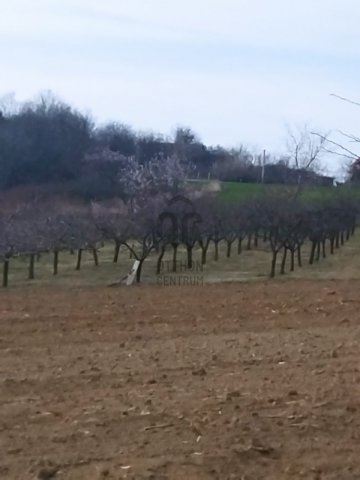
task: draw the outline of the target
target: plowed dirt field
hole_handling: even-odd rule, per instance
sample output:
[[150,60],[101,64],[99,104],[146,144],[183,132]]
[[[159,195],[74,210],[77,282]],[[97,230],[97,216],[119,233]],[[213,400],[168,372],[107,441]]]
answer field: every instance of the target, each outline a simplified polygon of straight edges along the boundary
[[62,289],[48,288],[18,288],[0,293],[0,478],[25,480],[32,479],[91,480],[110,479],[238,480],[281,479],[343,480],[360,478],[360,281],[291,280],[240,284],[217,284],[195,287],[155,287]]

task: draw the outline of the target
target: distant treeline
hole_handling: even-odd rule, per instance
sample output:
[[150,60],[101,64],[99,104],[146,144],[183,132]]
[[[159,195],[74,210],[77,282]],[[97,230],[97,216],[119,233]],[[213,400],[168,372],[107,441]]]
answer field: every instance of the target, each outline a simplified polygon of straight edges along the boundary
[[285,184],[298,184],[301,172],[301,182],[309,184],[332,184],[332,179],[292,165],[290,158],[277,159],[266,157],[267,166],[263,167],[263,156],[251,154],[246,148],[226,149],[220,146],[210,147],[203,144],[195,133],[188,127],[178,128],[171,139],[154,133],[139,133],[129,127],[116,122],[98,126],[87,116],[51,95],[43,95],[35,101],[18,104],[0,104],[0,191],[22,186],[51,184],[60,186],[67,192],[91,199],[100,199],[118,196],[121,173],[120,163],[117,159],[131,158],[140,166],[144,166],[156,159],[165,162],[175,157],[186,173],[185,177],[198,178],[215,178],[226,181],[257,182]]

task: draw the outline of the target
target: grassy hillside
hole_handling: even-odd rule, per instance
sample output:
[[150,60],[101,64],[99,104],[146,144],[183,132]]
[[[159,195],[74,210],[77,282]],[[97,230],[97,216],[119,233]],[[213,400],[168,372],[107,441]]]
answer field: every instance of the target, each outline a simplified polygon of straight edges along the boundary
[[[220,188],[219,197],[226,201],[242,201],[251,199],[252,197],[256,197],[274,192],[282,192],[286,190],[291,192],[296,190],[297,186],[264,184],[247,183],[235,182],[220,182]],[[347,186],[334,187],[318,186],[304,186],[301,190],[301,195],[308,200],[325,200],[340,195],[349,195],[354,196],[360,199],[360,188]],[[205,186],[212,182],[206,180],[202,181],[192,180],[191,185],[200,185]]]

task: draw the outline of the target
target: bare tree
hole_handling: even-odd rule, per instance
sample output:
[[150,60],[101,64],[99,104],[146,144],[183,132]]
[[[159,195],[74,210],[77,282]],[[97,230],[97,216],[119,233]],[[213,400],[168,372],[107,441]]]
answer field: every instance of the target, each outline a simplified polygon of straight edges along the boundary
[[123,202],[118,200],[112,203],[106,202],[97,203],[93,202],[91,206],[94,221],[97,227],[101,232],[104,239],[114,241],[115,245],[113,263],[117,263],[121,246],[125,244],[129,239],[131,235],[130,207]]
[[329,134],[320,134],[317,136],[313,136],[307,125],[302,128],[292,129],[289,126],[288,131],[287,148],[291,167],[292,166],[297,172],[297,183],[299,187],[302,183],[303,179],[307,172],[320,168],[320,160]]
[[160,242],[159,233],[159,217],[164,208],[163,197],[157,197],[155,198],[149,198],[145,204],[136,208],[134,212],[131,213],[130,219],[131,225],[129,235],[129,239],[124,243],[135,259],[139,261],[139,265],[136,274],[136,282],[140,284],[143,265],[145,261],[153,250],[156,249]]

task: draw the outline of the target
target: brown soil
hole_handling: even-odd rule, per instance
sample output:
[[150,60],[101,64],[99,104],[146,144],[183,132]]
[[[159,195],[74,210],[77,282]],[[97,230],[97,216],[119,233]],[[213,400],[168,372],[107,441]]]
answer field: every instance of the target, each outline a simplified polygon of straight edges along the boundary
[[0,477],[12,479],[55,479],[72,480],[113,479],[236,480],[281,479],[343,480],[360,478],[360,365],[359,361],[360,317],[359,281],[299,281],[170,288],[148,287],[69,290],[41,289],[17,289],[0,294]]

